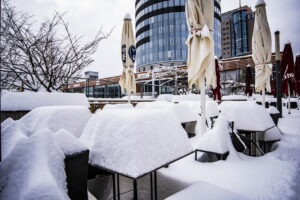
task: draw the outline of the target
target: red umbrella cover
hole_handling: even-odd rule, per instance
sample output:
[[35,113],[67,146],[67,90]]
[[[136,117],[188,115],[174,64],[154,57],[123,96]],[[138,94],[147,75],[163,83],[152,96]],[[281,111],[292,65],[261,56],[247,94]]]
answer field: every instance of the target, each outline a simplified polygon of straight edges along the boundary
[[215,59],[215,65],[217,82],[217,86],[214,90],[213,88],[213,99],[216,100],[221,101],[221,94],[220,89],[221,91],[220,76],[220,69],[219,64],[217,59]]
[[288,85],[289,83],[291,95],[294,90],[294,89],[295,69],[292,48],[290,43],[289,43],[285,45],[283,53],[281,65],[282,83],[282,93],[288,95]]
[[247,67],[246,70],[246,78],[245,83],[246,81],[246,87],[245,94],[251,96],[252,96],[253,92],[253,90],[252,85],[251,87],[253,81],[252,78],[252,72],[250,67]]

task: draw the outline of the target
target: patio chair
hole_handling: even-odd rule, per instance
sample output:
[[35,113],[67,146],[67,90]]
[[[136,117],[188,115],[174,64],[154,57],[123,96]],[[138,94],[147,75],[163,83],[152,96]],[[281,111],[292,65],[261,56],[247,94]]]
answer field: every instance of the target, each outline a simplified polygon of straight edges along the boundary
[[88,168],[89,150],[87,150],[71,155],[66,155],[65,160],[65,167],[67,186],[68,194],[71,200],[87,200],[88,198],[87,190]]

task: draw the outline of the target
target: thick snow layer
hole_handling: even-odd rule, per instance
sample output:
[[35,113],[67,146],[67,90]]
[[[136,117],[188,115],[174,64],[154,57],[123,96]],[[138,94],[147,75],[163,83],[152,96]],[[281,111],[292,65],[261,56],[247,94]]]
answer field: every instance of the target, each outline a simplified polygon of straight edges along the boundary
[[8,92],[10,93],[5,93],[1,98],[1,109],[4,111],[27,111],[32,110],[35,108],[43,106],[81,106],[90,107],[88,100],[84,94],[68,93],[52,93],[32,92]]
[[197,182],[183,190],[167,198],[166,200],[194,200],[198,199],[211,200],[241,200],[246,199],[232,192],[225,189],[206,182]]
[[89,109],[83,106],[46,106],[44,107],[40,107],[33,110],[20,119],[19,121],[25,126],[33,132],[41,129],[46,127],[50,129],[51,131],[56,132],[60,130],[60,129],[64,129],[71,133],[78,138],[81,134],[85,126],[91,117],[92,116]]
[[215,125],[213,129],[207,132],[203,135],[199,135],[192,139],[192,143],[194,148],[197,149],[204,151],[217,153],[222,154],[229,152],[229,142],[231,142],[230,135],[230,131],[229,122],[222,117],[224,116],[220,116],[217,120]]
[[225,96],[222,96],[222,100],[224,101],[235,100],[247,100],[247,97],[242,95],[229,95]]
[[180,104],[176,104],[169,102],[164,102],[161,101],[157,102],[142,102],[137,104],[135,108],[140,109],[158,109],[164,111],[162,110],[167,110],[175,114],[175,115],[179,120],[182,123],[197,121],[198,117],[197,113],[193,110],[187,105]]
[[64,155],[55,142],[51,133],[50,135],[50,130],[44,129],[34,134],[26,140],[18,143],[10,155],[2,161],[0,165],[0,189],[1,187],[0,199],[12,199],[16,200],[31,199],[51,199],[55,200],[68,199],[66,192],[66,178],[64,168]]
[[275,125],[270,115],[266,109],[252,101],[239,102],[231,101],[225,101],[227,102],[222,102],[219,108],[221,112],[228,120],[233,121],[236,128],[236,129],[241,130],[260,131],[264,131],[270,128],[275,126]]
[[87,125],[80,139],[90,150],[90,163],[94,165],[114,171],[131,177],[136,178],[176,159],[193,151],[192,147],[186,133],[180,124],[177,118],[165,110],[133,109],[124,110],[106,110],[96,113]]
[[[206,100],[206,116],[209,120],[210,117],[217,117],[219,115],[219,111],[217,102],[216,102],[212,100],[208,100],[207,102]],[[201,114],[201,102],[193,101],[181,101],[177,104],[182,105],[188,105],[192,110],[198,112],[196,113]]]
[[83,143],[77,138],[75,138],[72,134],[67,131],[63,129],[62,129],[54,134],[54,138],[56,142],[65,155],[72,155],[87,150],[87,149]]
[[7,118],[6,120],[1,123],[1,129],[3,129],[8,126],[12,124],[14,121],[12,118]]
[[103,109],[103,110],[114,109],[131,109],[135,107],[131,104],[106,104]]
[[[190,94],[188,95],[174,95],[173,100],[172,98],[172,102],[188,101],[199,101],[200,103],[201,99],[201,95],[194,94]],[[209,98],[206,94],[206,99],[209,100]]]
[[[15,147],[19,142],[23,142],[27,140],[28,138],[27,136],[29,132],[29,130],[25,128],[22,124],[16,121],[7,120],[0,124],[1,126],[1,147],[2,159],[4,159],[13,151]],[[3,123],[4,123],[3,127],[2,125]]]
[[158,96],[156,100],[157,101],[164,101],[171,102],[174,96],[175,95],[169,94],[162,94]]

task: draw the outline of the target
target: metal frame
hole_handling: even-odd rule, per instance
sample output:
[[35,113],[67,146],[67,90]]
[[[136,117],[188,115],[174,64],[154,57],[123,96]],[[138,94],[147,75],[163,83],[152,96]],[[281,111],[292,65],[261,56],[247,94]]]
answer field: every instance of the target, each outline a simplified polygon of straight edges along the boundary
[[120,200],[120,196],[122,195],[120,192],[120,183],[119,176],[121,175],[128,178],[133,180],[133,190],[134,200],[137,200],[138,198],[138,187],[137,180],[147,175],[150,175],[151,196],[151,200],[157,200],[157,190],[158,192],[157,185],[157,170],[158,170],[171,164],[177,161],[194,153],[196,152],[194,151],[191,152],[174,160],[160,166],[149,172],[147,172],[139,176],[134,178],[129,175],[121,173],[105,168],[96,165],[92,166],[95,167],[101,170],[103,170],[111,174],[113,179],[113,199],[116,200]]

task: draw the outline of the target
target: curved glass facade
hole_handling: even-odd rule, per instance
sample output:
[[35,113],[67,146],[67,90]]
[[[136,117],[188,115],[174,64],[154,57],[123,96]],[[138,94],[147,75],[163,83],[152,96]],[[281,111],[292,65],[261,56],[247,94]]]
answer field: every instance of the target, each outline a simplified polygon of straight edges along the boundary
[[248,26],[247,19],[247,12],[246,10],[242,10],[234,13],[232,17],[232,29],[231,34],[232,32],[231,38],[233,38],[232,41],[232,56],[238,56],[246,52],[248,52],[248,29],[247,24]]
[[[147,71],[160,64],[165,65],[181,65],[186,63],[187,55],[188,51],[185,42],[188,36],[188,31],[186,23],[185,8],[185,0],[136,0],[136,45],[137,49],[136,64],[138,72]],[[215,1],[215,20],[214,29],[215,49],[215,53],[217,56],[221,56],[221,21],[220,12],[221,14],[219,0]]]

